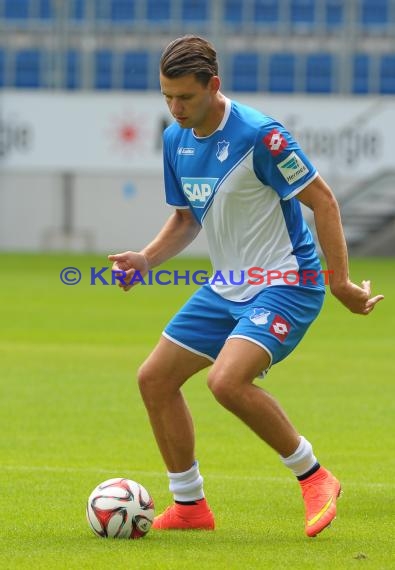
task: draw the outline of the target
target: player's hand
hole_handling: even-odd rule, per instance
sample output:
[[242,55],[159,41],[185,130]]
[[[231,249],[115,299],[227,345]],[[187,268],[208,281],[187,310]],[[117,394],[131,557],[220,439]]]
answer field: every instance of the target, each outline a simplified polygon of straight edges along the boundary
[[130,283],[137,271],[140,277],[144,277],[147,273],[149,269],[149,265],[145,256],[141,253],[131,251],[127,251],[122,253],[116,254],[108,255],[108,260],[113,262],[112,269],[113,272],[118,272],[118,286],[124,290],[125,292],[130,290],[134,286],[138,284],[141,280],[137,278],[135,283]]
[[337,298],[342,303],[352,312],[357,314],[368,315],[374,308],[378,302],[384,299],[384,295],[377,295],[371,298],[371,286],[369,280],[364,280],[361,287],[349,281],[343,285],[335,287],[332,287],[332,292]]

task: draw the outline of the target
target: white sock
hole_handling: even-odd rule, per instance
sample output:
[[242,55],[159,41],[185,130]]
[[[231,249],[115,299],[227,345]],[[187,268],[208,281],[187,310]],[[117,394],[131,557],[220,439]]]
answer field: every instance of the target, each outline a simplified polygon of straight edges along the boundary
[[191,468],[184,472],[174,473],[168,472],[169,482],[169,489],[173,494],[175,501],[186,502],[195,501],[204,498],[203,485],[203,478],[200,474],[198,461],[195,461]]
[[317,459],[313,452],[312,445],[301,435],[299,445],[293,454],[285,458],[280,456],[282,461],[286,466],[292,470],[294,474],[298,477],[303,475],[313,468],[313,466],[317,463]]

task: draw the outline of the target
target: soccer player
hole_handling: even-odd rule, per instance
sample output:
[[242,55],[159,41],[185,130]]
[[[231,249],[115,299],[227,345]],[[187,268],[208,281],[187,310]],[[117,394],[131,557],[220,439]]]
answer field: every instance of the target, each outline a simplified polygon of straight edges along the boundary
[[154,240],[139,252],[130,251],[109,256],[114,271],[125,271],[120,286],[126,291],[132,287],[135,271],[142,275],[185,249],[204,226],[214,273],[219,270],[223,278],[201,286],[166,326],[156,347],[138,372],[139,386],[159,448],[167,468],[174,503],[154,520],[153,529],[215,529],[214,516],[206,500],[198,462],[195,456],[193,422],[180,388],[186,380],[209,365],[208,386],[219,403],[239,418],[278,454],[281,460],[298,478],[305,506],[305,533],[314,537],[332,522],[336,514],[336,502],[341,490],[340,481],[318,462],[310,442],[298,432],[278,403],[253,380],[287,356],[296,347],[321,309],[324,297],[324,281],[312,236],[302,216],[300,202],[313,210],[318,237],[328,266],[331,291],[351,312],[368,315],[383,295],[371,296],[370,281],[363,281],[361,287],[350,282],[346,246],[337,202],[331,190],[293,138],[279,122],[249,107],[227,98],[221,91],[215,48],[203,38],[188,35],[174,40],[164,49],[160,64],[161,91],[175,122],[164,131],[164,174],[166,201],[175,210]]

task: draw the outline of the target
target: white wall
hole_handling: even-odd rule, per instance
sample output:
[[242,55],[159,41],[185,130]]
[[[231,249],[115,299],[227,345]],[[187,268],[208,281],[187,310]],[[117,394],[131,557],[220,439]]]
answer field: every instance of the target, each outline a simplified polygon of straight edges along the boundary
[[[164,203],[162,176],[161,134],[164,125],[169,123],[170,117],[161,95],[157,93],[131,94],[118,93],[69,94],[3,91],[0,96],[0,250],[75,249],[80,250],[107,251],[140,248],[153,237],[171,211]],[[311,159],[339,196],[365,178],[370,177],[380,170],[393,169],[393,143],[391,138],[395,123],[395,102],[390,98],[369,98],[270,96],[262,95],[236,97],[279,120],[292,132]],[[65,235],[64,186],[64,173],[71,174],[73,236]],[[200,237],[190,250],[194,254],[206,254],[205,237]]]
[[[164,203],[164,195],[160,173],[141,173],[133,175],[79,173],[72,177],[72,236],[65,232],[64,191],[62,187],[62,176],[57,174],[24,173],[20,174],[3,172],[0,176],[0,250],[38,251],[43,250],[62,250],[112,252],[129,249],[140,249],[153,238],[173,210]],[[207,249],[203,232],[187,251],[195,255],[206,255]]]

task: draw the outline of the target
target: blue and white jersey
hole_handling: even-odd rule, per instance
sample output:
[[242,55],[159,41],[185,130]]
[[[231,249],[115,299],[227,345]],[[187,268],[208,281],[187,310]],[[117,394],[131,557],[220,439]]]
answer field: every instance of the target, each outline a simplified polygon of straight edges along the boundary
[[[164,131],[164,171],[166,202],[177,208],[189,208],[206,232],[210,256],[214,271],[213,276],[220,274],[224,279],[215,278],[211,285],[214,291],[229,300],[244,301],[253,297],[266,286],[290,284],[283,276],[310,270],[319,272],[321,268],[311,233],[303,218],[299,201],[294,197],[319,174],[291,136],[279,122],[249,107],[227,99],[223,120],[215,132],[206,137],[197,137],[191,129],[183,129],[175,122]],[[279,277],[270,279],[269,285],[262,276],[269,270],[279,272]],[[252,268],[259,268],[262,272],[254,284],[250,279]],[[306,282],[307,286],[322,288],[321,280],[317,282]]]

